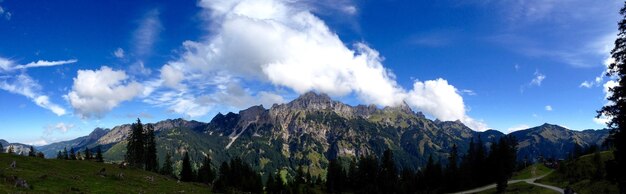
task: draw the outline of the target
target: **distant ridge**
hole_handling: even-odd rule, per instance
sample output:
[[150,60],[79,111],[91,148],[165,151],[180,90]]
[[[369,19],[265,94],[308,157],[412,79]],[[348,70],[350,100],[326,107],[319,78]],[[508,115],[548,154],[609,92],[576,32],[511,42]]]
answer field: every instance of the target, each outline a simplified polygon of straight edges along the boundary
[[[157,136],[158,153],[161,160],[167,152],[173,153],[178,158],[183,151],[188,151],[195,162],[199,162],[205,155],[210,155],[216,165],[232,157],[240,157],[259,169],[267,171],[284,168],[291,171],[299,166],[310,166],[314,175],[323,173],[329,159],[340,157],[345,158],[369,155],[381,155],[386,148],[392,149],[398,166],[417,168],[423,166],[430,155],[446,164],[448,154],[453,145],[457,145],[461,153],[465,152],[470,141],[480,137],[485,146],[506,134],[493,130],[481,132],[474,131],[458,121],[434,121],[427,119],[421,112],[414,112],[405,104],[394,107],[382,107],[360,105],[352,106],[333,100],[327,95],[308,92],[288,103],[274,105],[268,109],[262,106],[253,106],[235,113],[218,114],[207,123],[180,119],[169,119],[154,123]],[[510,133],[520,141],[518,159],[548,157],[565,158],[575,144],[585,146],[600,144],[608,135],[608,130],[596,130],[574,131],[555,125],[545,124],[540,126]],[[130,124],[125,124],[109,129],[97,129],[89,135],[72,140],[39,147],[49,157],[54,157],[59,149],[74,147],[81,150],[86,146],[91,147],[101,144],[106,151],[105,158],[109,160],[122,160],[125,149],[125,141],[130,129]]]

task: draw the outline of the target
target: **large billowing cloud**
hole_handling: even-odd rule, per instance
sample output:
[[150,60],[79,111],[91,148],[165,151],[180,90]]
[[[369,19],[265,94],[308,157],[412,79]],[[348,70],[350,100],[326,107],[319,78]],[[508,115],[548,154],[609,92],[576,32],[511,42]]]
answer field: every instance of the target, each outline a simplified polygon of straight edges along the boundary
[[99,70],[79,70],[76,77],[71,91],[65,96],[74,109],[76,114],[83,118],[101,117],[124,101],[128,101],[142,93],[144,89],[143,85],[134,81],[128,81],[128,77],[123,70],[114,70],[106,66],[102,66]]
[[[313,91],[327,93],[332,96],[340,96],[355,94],[362,102],[388,106],[398,105],[404,101],[414,108],[442,120],[460,120],[475,130],[486,130],[486,125],[467,116],[463,99],[456,88],[443,79],[415,82],[413,88],[409,90],[403,88],[395,80],[395,75],[388,69],[383,66],[383,59],[376,50],[361,42],[347,45],[322,20],[310,12],[311,8],[304,3],[274,0],[207,0],[198,2],[203,9],[208,31],[207,39],[200,41],[187,41],[183,43],[184,52],[179,59],[168,63],[161,70],[161,79],[163,84],[170,87],[183,88],[194,85],[196,77],[203,77],[210,81],[200,82],[221,82],[213,85],[220,91],[228,91],[227,87],[241,88],[243,86],[231,86],[243,82],[256,82],[269,84],[279,88],[286,87],[298,93]],[[170,103],[175,102],[198,106],[200,95],[193,95],[189,98],[173,98]],[[274,96],[268,99],[282,100],[273,94],[258,92],[255,97]],[[219,99],[219,91],[210,95],[210,99]],[[221,81],[215,81],[215,75],[229,78]],[[235,102],[228,102],[232,104],[246,104]],[[181,107],[171,106],[173,110]]]

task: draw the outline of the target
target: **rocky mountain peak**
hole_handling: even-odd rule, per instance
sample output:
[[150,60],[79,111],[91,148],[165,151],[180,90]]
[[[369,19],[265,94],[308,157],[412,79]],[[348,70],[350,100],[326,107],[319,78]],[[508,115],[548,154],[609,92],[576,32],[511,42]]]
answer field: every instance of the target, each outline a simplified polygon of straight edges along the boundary
[[331,98],[327,95],[323,93],[318,94],[314,92],[311,91],[304,94],[303,94],[294,100],[288,103],[289,107],[299,109],[324,109],[332,107],[333,102]]
[[410,107],[404,100],[401,104],[393,106],[388,106],[383,109],[384,111],[389,112],[399,112],[407,114],[414,114],[413,110]]
[[97,140],[98,139],[102,137],[107,134],[110,130],[111,129],[107,129],[99,128],[100,127],[96,128],[88,135],[88,138]]

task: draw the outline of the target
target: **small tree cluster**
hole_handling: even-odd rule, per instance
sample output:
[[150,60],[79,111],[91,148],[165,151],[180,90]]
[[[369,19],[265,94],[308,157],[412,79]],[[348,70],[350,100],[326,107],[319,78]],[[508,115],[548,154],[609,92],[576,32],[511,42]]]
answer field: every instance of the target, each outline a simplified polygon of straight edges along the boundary
[[469,189],[497,182],[499,192],[505,191],[507,180],[511,177],[516,166],[517,142],[513,136],[506,136],[492,143],[488,152],[479,136],[478,143],[471,141],[467,155],[459,162],[458,146],[453,145],[448,159],[448,163],[444,169],[442,164],[430,156],[424,168],[415,171],[406,167],[399,172],[393,158],[393,152],[389,150],[385,151],[380,159],[374,156],[361,157],[357,162],[351,161],[346,170],[339,159],[331,159],[327,169],[326,184],[326,192],[333,193],[353,192],[358,193],[446,193]]
[[131,166],[144,169],[150,171],[156,172],[159,168],[158,167],[155,138],[154,129],[152,125],[147,125],[146,127],[141,123],[140,119],[137,119],[137,123],[132,124],[131,129],[131,133],[128,137],[127,151],[125,157],[126,162]]
[[263,189],[263,185],[261,175],[254,171],[250,165],[244,162],[239,158],[230,159],[230,163],[224,162],[221,165],[219,169],[219,177],[215,184],[215,190],[218,192],[223,192],[236,191],[258,193],[262,193]]
[[33,146],[30,146],[30,151],[29,149],[28,156],[30,157],[34,157],[45,158],[44,154],[41,152],[37,152]]

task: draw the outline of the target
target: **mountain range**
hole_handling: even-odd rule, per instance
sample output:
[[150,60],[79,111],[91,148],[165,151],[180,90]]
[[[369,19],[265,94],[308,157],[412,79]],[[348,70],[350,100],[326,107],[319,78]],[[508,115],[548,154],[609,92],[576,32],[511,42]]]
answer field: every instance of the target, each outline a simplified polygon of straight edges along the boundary
[[[445,164],[453,145],[457,145],[461,156],[467,150],[470,141],[482,142],[487,148],[490,143],[505,135],[496,129],[479,132],[472,130],[459,121],[448,121],[430,120],[421,113],[412,111],[406,103],[398,106],[380,108],[374,105],[362,105],[352,106],[333,100],[328,95],[309,92],[288,103],[274,105],[268,109],[262,106],[254,106],[236,113],[218,114],[208,123],[192,120],[170,119],[153,123],[155,129],[159,159],[163,161],[166,152],[172,153],[176,161],[180,158],[184,152],[188,152],[197,167],[205,155],[209,155],[216,166],[233,157],[239,157],[263,172],[269,172],[279,169],[285,169],[292,172],[300,165],[314,175],[323,175],[330,158],[351,158],[368,155],[381,156],[386,149],[391,149],[398,166],[415,169],[419,168],[425,164],[430,156]],[[519,140],[518,151],[518,159],[533,159],[541,157],[566,158],[575,145],[585,146],[600,145],[609,134],[608,129],[576,131],[552,124],[543,125],[510,133]],[[82,151],[87,147],[91,148],[100,145],[105,152],[104,156],[107,161],[122,161],[125,153],[126,138],[130,132],[131,124],[124,124],[110,129],[96,128],[91,134],[71,140],[35,147],[49,157],[55,157],[57,152],[67,147]],[[8,142],[4,141],[0,141],[6,150]],[[23,144],[11,144],[26,147]]]

